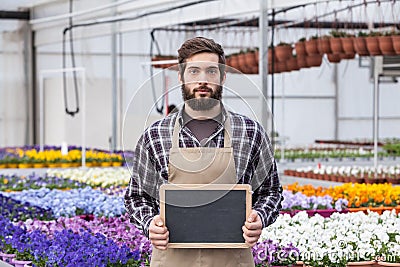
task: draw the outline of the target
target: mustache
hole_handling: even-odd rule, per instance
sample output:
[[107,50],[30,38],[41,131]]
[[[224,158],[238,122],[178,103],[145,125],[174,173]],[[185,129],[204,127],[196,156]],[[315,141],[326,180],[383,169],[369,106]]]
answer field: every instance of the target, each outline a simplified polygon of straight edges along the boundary
[[213,91],[212,89],[206,86],[199,86],[201,87],[194,88],[193,91],[194,93],[200,91],[206,91],[210,93],[214,92]]

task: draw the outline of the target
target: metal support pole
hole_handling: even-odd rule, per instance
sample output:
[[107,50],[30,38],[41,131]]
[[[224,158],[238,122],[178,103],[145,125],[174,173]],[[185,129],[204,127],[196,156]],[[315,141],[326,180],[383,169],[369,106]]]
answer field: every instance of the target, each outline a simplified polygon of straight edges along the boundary
[[[114,151],[116,150],[117,138],[117,110],[118,106],[117,101],[118,97],[117,88],[117,38],[116,25],[114,22],[112,25],[111,43],[111,47],[112,51],[111,50],[112,72],[112,131],[111,146],[110,150]],[[113,10],[114,14],[116,14],[116,10]]]
[[334,125],[334,139],[337,140],[339,139],[339,96],[338,77],[338,64],[334,64],[333,74],[334,88],[335,93],[334,102],[334,118],[335,116]]
[[373,107],[373,128],[374,150],[374,161],[375,175],[376,177],[376,173],[378,164],[378,138],[379,133],[378,129],[379,125],[378,121],[379,111],[379,77],[380,73],[379,72],[382,67],[383,61],[383,57],[381,56],[376,56],[378,57],[374,57],[374,86]]
[[260,5],[259,28],[260,43],[259,52],[259,66],[260,82],[262,93],[262,98],[261,105],[262,103],[261,114],[261,123],[267,132],[268,126],[268,106],[266,105],[268,97],[268,1],[260,0]]

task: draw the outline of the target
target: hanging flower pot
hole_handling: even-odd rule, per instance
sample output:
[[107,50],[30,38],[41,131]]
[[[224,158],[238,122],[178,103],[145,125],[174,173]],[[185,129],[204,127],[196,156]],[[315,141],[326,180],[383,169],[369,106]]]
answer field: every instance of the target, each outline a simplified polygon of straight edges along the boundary
[[301,38],[296,44],[295,42],[295,49],[297,57],[297,58],[301,57],[305,57],[306,56],[305,43],[305,38]]
[[297,62],[298,66],[300,69],[303,68],[307,68],[311,67],[307,64],[306,57],[295,57],[297,58]]
[[289,71],[293,71],[298,70],[301,68],[298,66],[298,62],[296,57],[293,56],[286,61],[287,69]]
[[345,54],[353,54],[355,53],[354,44],[353,39],[354,41],[354,37],[343,37],[342,39],[341,37],[342,47]]
[[306,57],[306,61],[308,66],[313,67],[317,67],[321,65],[322,63],[322,56],[318,54],[314,55],[310,55]]
[[252,68],[257,65],[258,65],[257,59],[256,58],[256,54],[254,50],[248,50],[245,54],[245,60],[247,67]]
[[379,47],[378,37],[380,34],[381,33],[371,32],[368,37],[365,38],[366,42],[367,50],[368,48],[369,53],[371,56],[382,55],[382,54]]
[[340,38],[330,38],[330,44],[332,52],[332,53],[336,54],[340,54],[344,53],[341,40]]
[[342,58],[341,59],[341,54],[337,54],[329,53],[331,54],[327,54],[328,61],[332,63],[338,63],[340,62]]
[[369,56],[369,53],[367,48],[366,43],[365,37],[356,37],[358,38],[354,38],[353,43],[354,41],[354,49],[356,53],[360,56]]
[[232,54],[230,57],[230,65],[233,69],[233,71],[235,71],[239,69],[239,67],[238,54]]
[[317,40],[317,44],[318,50],[320,55],[327,54],[331,53],[330,41],[328,36],[324,36],[318,39]]
[[289,59],[292,55],[292,51],[293,49],[290,44],[286,43],[279,43],[278,46],[275,47],[275,51],[276,57],[278,61],[285,61]]
[[311,37],[313,38],[305,42],[305,48],[307,55],[317,55],[319,54],[317,42],[317,37]]
[[355,54],[354,52],[352,53],[346,53],[340,54],[340,57],[343,59],[353,59],[355,58]]
[[393,44],[391,36],[379,36],[378,39],[379,47],[383,55],[394,55],[396,54],[394,50]]
[[400,55],[400,35],[393,35],[392,37],[391,35],[393,47],[396,54],[399,55]]

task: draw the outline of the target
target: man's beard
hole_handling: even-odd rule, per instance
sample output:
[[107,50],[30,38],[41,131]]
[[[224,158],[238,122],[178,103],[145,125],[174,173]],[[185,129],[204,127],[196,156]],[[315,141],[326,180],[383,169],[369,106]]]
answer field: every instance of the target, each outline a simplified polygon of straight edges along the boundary
[[[204,111],[209,110],[216,106],[218,104],[219,104],[222,97],[222,92],[223,86],[219,85],[215,92],[210,88],[206,86],[196,87],[191,95],[190,90],[186,89],[185,85],[183,83],[181,87],[184,101],[194,110],[197,111]],[[195,93],[199,91],[199,90],[206,91],[210,94],[210,97],[203,97],[197,98],[195,97]]]

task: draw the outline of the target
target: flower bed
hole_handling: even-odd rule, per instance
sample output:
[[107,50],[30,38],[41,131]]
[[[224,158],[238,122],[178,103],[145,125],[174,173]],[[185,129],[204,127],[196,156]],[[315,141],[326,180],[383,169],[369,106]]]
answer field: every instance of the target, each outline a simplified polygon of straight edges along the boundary
[[314,187],[310,185],[301,186],[296,183],[295,184],[284,186],[285,189],[296,193],[300,192],[309,197],[316,196],[323,196],[328,195],[332,197],[334,201],[342,198],[348,200],[348,208],[369,207],[378,207],[385,206],[391,208],[397,208],[400,204],[400,187],[389,184],[356,184],[348,183],[338,186],[326,188],[318,187]]
[[77,181],[88,184],[94,187],[108,187],[118,185],[129,185],[130,175],[129,171],[125,168],[91,168],[84,170],[80,169],[76,169],[60,170],[59,169],[53,170],[48,170],[46,175],[52,176],[69,179]]
[[45,209],[39,206],[33,206],[28,203],[24,203],[22,202],[0,194],[0,216],[7,218],[12,221],[22,221],[35,218],[42,220],[50,220],[54,218],[51,209]]
[[87,186],[87,184],[81,182],[68,179],[64,179],[56,177],[46,176],[43,177],[33,173],[27,176],[23,176],[11,175],[8,176],[0,174],[0,191],[7,191],[5,192],[14,191],[21,191],[27,189],[38,189],[42,188],[57,189],[68,189],[79,188]]
[[28,220],[25,222],[19,222],[18,225],[25,228],[30,232],[37,230],[47,235],[47,237],[52,238],[56,232],[62,231],[66,229],[78,234],[81,230],[90,231],[93,235],[99,233],[104,235],[108,239],[113,240],[118,246],[126,245],[133,251],[140,251],[142,261],[146,261],[151,253],[152,249],[150,241],[135,227],[130,223],[128,215],[125,215],[117,218],[94,217],[89,221],[80,218],[79,216],[70,218],[61,217],[55,220],[45,222],[37,220]]
[[[52,168],[57,167],[79,167],[81,164],[82,156],[81,147],[71,146],[68,147],[68,152],[65,156],[61,151],[61,147],[45,146],[43,151],[39,151],[39,146],[27,146],[23,147],[5,148],[0,149],[0,168],[43,168],[48,167]],[[124,163],[124,159],[123,155],[130,157],[131,153],[130,151],[124,152],[120,151],[115,153],[109,151],[94,149],[86,149],[86,162],[88,167],[93,166],[120,166]]]
[[42,188],[38,190],[31,189],[13,193],[0,193],[15,200],[28,203],[32,206],[41,207],[45,209],[49,209],[53,212],[53,216],[57,218],[63,216],[73,216],[81,214],[93,214],[97,216],[105,216],[109,217],[118,216],[124,214],[125,210],[122,197],[110,196],[89,187],[81,189],[73,189],[68,191],[52,190],[46,188]]
[[388,166],[378,166],[377,170],[374,167],[350,166],[345,167],[331,166],[319,165],[316,167],[311,167],[299,168],[295,170],[285,170],[284,173],[285,175],[315,179],[339,182],[368,183],[383,183],[388,182],[394,184],[400,184],[400,165]]
[[281,213],[287,213],[293,215],[297,213],[301,210],[306,210],[309,215],[311,216],[317,213],[324,217],[328,217],[334,212],[347,212],[347,208],[348,202],[346,199],[340,198],[334,201],[332,197],[328,195],[320,196],[307,196],[300,192],[293,193],[292,191],[287,190],[283,190],[283,194],[282,209]]
[[[297,259],[303,261],[310,266],[345,266],[349,262],[374,260],[378,256],[384,257],[386,261],[400,262],[400,217],[393,212],[386,211],[381,217],[376,213],[372,212],[367,215],[360,213],[351,213],[343,214],[335,213],[329,218],[325,218],[318,216],[309,217],[306,212],[303,211],[292,217],[285,215],[280,215],[275,223],[264,229],[260,241],[267,240],[271,240],[283,247],[296,247],[299,251],[299,258],[296,254],[290,255],[293,264]],[[268,263],[268,258],[263,262]],[[285,257],[285,261],[289,260]]]
[[141,256],[139,250],[132,251],[125,245],[119,246],[113,241],[106,238],[103,234],[99,233],[95,234],[81,229],[78,234],[70,230],[55,231],[51,239],[39,231],[28,232],[24,229],[20,227],[12,225],[8,220],[0,217],[0,249],[8,253],[13,252],[21,259],[30,260],[38,267],[51,266],[140,266],[141,262],[140,260]]

